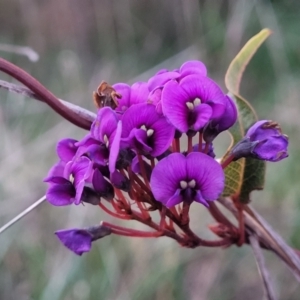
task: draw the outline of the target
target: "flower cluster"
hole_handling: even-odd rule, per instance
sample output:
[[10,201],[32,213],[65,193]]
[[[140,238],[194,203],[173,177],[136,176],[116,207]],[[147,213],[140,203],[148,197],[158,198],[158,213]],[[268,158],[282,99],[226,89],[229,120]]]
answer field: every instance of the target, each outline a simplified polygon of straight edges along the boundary
[[[181,235],[176,234],[173,223],[180,227],[188,234],[191,230],[186,227],[189,220],[188,214],[190,205],[195,201],[207,207],[220,196],[224,188],[225,178],[222,166],[214,159],[213,142],[217,135],[233,126],[237,119],[237,110],[233,100],[223,92],[217,83],[208,77],[205,65],[199,61],[188,61],[174,71],[161,70],[146,82],[138,82],[130,86],[124,83],[118,83],[110,87],[105,82],[105,89],[112,93],[98,95],[99,110],[88,134],[80,141],[69,139],[61,140],[56,147],[59,161],[50,171],[45,180],[48,184],[47,199],[52,205],[60,206],[84,203],[98,205],[109,214],[120,219],[132,219],[144,223],[157,232],[145,232],[126,228],[104,222],[99,226],[95,226],[90,229],[75,229],[61,230],[56,233],[65,246],[79,255],[90,250],[91,242],[108,234],[113,233],[122,235],[150,237],[164,235],[172,237],[184,246],[193,247],[200,241],[189,242]],[[264,121],[248,131],[245,138],[252,143],[248,153],[243,146],[236,159],[248,155],[254,157],[274,161],[286,157],[287,139],[274,127]],[[160,213],[161,221],[158,225],[152,221],[149,211],[156,211]],[[112,208],[108,208],[101,200],[106,199]],[[265,154],[273,147],[274,141],[276,145],[269,156]]]

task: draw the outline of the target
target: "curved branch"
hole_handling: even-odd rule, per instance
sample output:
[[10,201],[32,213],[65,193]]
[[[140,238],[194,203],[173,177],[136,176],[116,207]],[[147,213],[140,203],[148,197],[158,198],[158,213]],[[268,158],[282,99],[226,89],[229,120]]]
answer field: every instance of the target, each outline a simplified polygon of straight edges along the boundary
[[[35,99],[43,102],[43,100],[36,94],[32,91],[26,87],[0,80],[0,89],[2,88],[11,92],[23,95],[27,97]],[[96,115],[96,114],[88,110],[76,105],[64,100],[58,98],[59,101],[65,106],[70,109],[81,118],[85,119],[91,122],[95,121]]]
[[30,75],[25,71],[11,63],[0,57],[0,70],[16,79],[29,88],[33,93],[37,95],[38,99],[46,103],[55,111],[67,120],[81,128],[89,130],[91,125],[91,121],[83,118],[77,114],[72,110],[64,105],[59,101],[57,97],[48,90],[38,81]]

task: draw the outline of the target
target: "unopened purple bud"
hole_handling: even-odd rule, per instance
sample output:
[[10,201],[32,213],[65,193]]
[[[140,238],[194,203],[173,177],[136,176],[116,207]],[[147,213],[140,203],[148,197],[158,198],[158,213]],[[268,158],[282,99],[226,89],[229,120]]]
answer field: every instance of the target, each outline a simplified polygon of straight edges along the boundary
[[111,234],[111,230],[107,227],[102,225],[97,225],[89,228],[81,229],[76,228],[56,231],[55,233],[59,239],[69,250],[73,251],[76,255],[81,255],[85,252],[90,252],[92,242],[105,236]]
[[288,157],[287,146],[288,148],[288,137],[282,133],[281,129],[277,123],[272,121],[266,120],[256,122],[252,127],[250,127],[245,136],[241,141],[237,143],[231,151],[231,154],[235,157],[235,161],[236,160],[242,157],[250,157],[262,160],[276,162]]
[[84,187],[83,192],[81,198],[81,202],[88,203],[94,205],[99,205],[100,201],[100,195],[95,192],[96,191],[89,187]]
[[116,170],[110,175],[110,180],[114,187],[115,187],[126,192],[128,192],[130,189],[130,183],[129,179],[122,174]]

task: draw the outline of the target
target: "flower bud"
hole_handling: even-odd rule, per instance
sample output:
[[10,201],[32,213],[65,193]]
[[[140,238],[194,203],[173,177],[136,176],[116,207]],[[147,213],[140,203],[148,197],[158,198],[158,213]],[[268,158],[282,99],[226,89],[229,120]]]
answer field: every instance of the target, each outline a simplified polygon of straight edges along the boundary
[[55,232],[55,233],[59,239],[69,250],[73,251],[76,255],[81,255],[85,252],[90,252],[92,242],[105,236],[111,234],[111,230],[107,227],[102,225],[95,226],[83,229],[77,229],[79,228],[60,230]]
[[281,129],[277,123],[272,121],[266,120],[256,122],[253,126],[250,127],[245,136],[242,140],[235,145],[231,151],[231,154],[235,157],[234,161],[242,157],[250,157],[262,160],[276,162],[288,157],[287,149],[288,145],[288,137],[282,133]]

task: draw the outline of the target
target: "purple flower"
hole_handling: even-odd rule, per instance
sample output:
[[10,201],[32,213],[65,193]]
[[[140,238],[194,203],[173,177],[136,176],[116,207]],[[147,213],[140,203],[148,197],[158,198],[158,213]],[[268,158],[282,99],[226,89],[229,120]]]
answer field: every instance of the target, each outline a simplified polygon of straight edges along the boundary
[[216,200],[223,190],[225,178],[222,168],[213,158],[205,154],[196,152],[193,152],[185,156],[179,153],[174,153],[163,159],[157,164],[153,170],[150,182],[153,194],[156,200],[162,202],[165,206],[170,207],[174,206],[182,202],[190,203],[194,201],[201,203],[206,206],[209,206],[208,201]]
[[91,227],[84,229],[79,229],[75,228],[73,229],[59,230],[55,232],[56,235],[59,239],[69,250],[73,251],[76,255],[81,255],[85,252],[89,252],[91,249],[92,242],[105,236],[111,234],[111,229],[102,225],[97,226]]
[[189,130],[198,131],[204,127],[209,121],[220,118],[224,112],[226,107],[226,98],[218,85],[214,81],[207,77],[199,75],[188,75],[178,83],[175,81],[169,81],[164,87],[162,93],[162,109],[164,114],[171,123],[181,132],[188,132]]
[[237,109],[235,104],[233,100],[227,95],[225,96],[226,102],[226,107],[224,112],[220,118],[219,119],[215,119],[209,122],[206,127],[205,127],[203,136],[205,141],[211,143],[218,135],[220,133],[228,129],[233,126],[237,119]]
[[50,184],[46,194],[47,199],[52,205],[59,206],[69,205],[73,203],[78,204],[80,203],[84,188],[86,182],[92,180],[90,178],[92,174],[92,162],[86,157],[80,157],[74,161],[70,161],[69,163],[60,162],[49,171],[48,177],[44,181]]
[[281,129],[277,123],[269,120],[262,120],[257,122],[252,126],[248,130],[244,138],[234,146],[231,152],[234,156],[236,160],[242,157],[250,157],[269,161],[276,162],[288,157],[287,146],[288,148],[288,137],[282,133]]
[[124,83],[118,83],[114,85],[113,86],[113,87],[118,93],[122,95],[122,98],[118,100],[119,103],[117,109],[116,107],[116,111],[124,112],[125,111],[130,107],[135,104],[142,103],[146,103],[148,99],[149,92],[148,85],[146,82],[135,82],[131,87],[128,85]]
[[159,115],[156,111],[155,106],[151,104],[138,104],[130,107],[124,114],[122,118],[123,129],[122,132],[122,143],[127,146],[134,149],[144,155],[151,155],[152,157],[156,157],[160,155],[168,149],[174,137],[175,130],[173,126],[167,122],[164,116]]
[[178,82],[188,75],[196,74],[202,76],[206,76],[207,70],[204,64],[200,61],[194,60],[185,62],[178,70],[168,71],[167,69],[163,69],[158,72],[152,77],[148,81],[148,88],[150,92],[149,97],[149,101],[156,106],[156,109],[159,114],[162,114],[162,110],[161,99],[162,90],[167,82],[174,80]]
[[78,158],[82,156],[85,156],[89,158],[93,163],[94,167],[105,166],[106,166],[109,160],[109,150],[105,144],[98,140],[97,140],[90,135],[92,134],[88,134],[86,137],[76,144],[78,147],[78,149],[75,157]]

